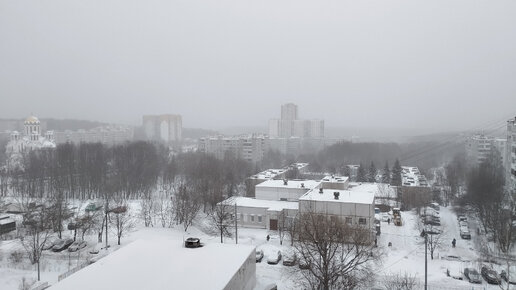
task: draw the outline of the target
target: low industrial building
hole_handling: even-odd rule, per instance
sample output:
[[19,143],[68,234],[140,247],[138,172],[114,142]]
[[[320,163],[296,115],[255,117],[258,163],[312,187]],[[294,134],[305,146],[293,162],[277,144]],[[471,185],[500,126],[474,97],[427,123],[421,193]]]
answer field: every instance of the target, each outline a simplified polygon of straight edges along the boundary
[[104,290],[120,289],[131,290],[151,289],[155,290],[176,289],[251,290],[256,286],[256,279],[255,246],[209,243],[199,248],[185,248],[181,240],[138,240],[126,246],[73,274],[48,289],[55,290],[87,290],[91,289]]
[[340,219],[347,224],[361,226],[370,229],[372,233],[374,232],[375,198],[374,193],[354,190],[340,190],[319,188],[309,191],[299,199],[299,208],[300,214],[312,212],[311,213],[326,215],[330,217],[335,217]]
[[263,200],[245,197],[232,197],[218,204],[219,207],[223,204],[230,206],[227,210],[234,212],[234,208],[236,204],[236,213],[238,226],[249,228],[260,228],[270,230],[277,230],[278,228],[279,219],[283,216],[287,219],[291,219],[295,218],[298,212],[298,202],[281,201],[273,200]]

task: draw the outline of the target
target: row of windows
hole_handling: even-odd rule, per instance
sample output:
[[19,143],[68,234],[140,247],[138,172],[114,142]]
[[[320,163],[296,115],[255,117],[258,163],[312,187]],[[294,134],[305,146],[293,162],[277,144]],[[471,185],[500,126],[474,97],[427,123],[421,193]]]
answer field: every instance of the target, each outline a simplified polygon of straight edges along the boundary
[[239,220],[242,222],[251,222],[251,223],[255,222],[262,223],[262,215],[253,215],[255,214],[246,215],[242,213],[240,213]]

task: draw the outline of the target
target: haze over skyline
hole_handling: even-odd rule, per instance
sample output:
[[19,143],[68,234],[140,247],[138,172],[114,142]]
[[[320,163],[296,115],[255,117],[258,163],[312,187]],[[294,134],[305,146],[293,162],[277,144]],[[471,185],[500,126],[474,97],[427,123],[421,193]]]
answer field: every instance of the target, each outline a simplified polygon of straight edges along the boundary
[[292,102],[298,104],[300,118],[323,118],[327,127],[357,127],[420,128],[444,131],[467,129],[516,114],[516,2],[512,1],[316,1],[172,1],[156,0],[144,1],[100,0],[84,2],[75,0],[35,1],[4,0],[0,5],[0,118],[23,118],[32,113],[42,118],[72,118],[139,125],[143,114],[182,114],[184,126],[213,129],[238,126],[266,126],[269,119],[279,117],[281,104]]

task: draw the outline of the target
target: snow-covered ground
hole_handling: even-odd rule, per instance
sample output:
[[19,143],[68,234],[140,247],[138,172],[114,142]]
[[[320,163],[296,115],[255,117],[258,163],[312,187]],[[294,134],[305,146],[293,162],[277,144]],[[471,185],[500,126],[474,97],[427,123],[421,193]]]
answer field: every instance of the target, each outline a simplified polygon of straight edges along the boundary
[[[460,238],[456,215],[448,208],[441,207],[440,214],[444,238],[442,247],[435,251],[433,261],[428,255],[428,277],[429,289],[499,289],[498,286],[488,285],[484,280],[482,284],[471,284],[465,280],[458,280],[446,275],[447,268],[451,275],[463,277],[462,271],[465,267],[473,266],[480,270],[479,255],[475,243],[477,236],[475,231],[471,230],[472,240],[464,240]],[[382,222],[381,227],[382,232],[378,239],[378,245],[386,252],[382,261],[377,263],[378,280],[390,274],[407,274],[415,275],[420,282],[424,282],[424,244],[416,224],[416,215],[412,212],[402,212],[403,226],[397,227],[392,223]],[[269,253],[279,250],[283,252],[289,249],[290,241],[285,240],[284,245],[280,246],[279,238],[275,232],[261,229],[250,229],[238,228],[238,244],[252,245],[264,251],[265,256],[256,268],[257,284],[256,289],[260,290],[270,283],[276,283],[279,289],[295,289],[299,288],[296,283],[299,279],[290,267],[283,266],[281,262],[276,265],[269,265],[266,261]],[[10,257],[12,252],[18,251],[23,252],[21,245],[17,240],[0,241],[0,283],[2,290],[17,290],[22,278],[35,279],[36,275],[35,266],[29,264],[26,257],[19,263],[14,263]],[[201,219],[185,233],[181,225],[174,228],[164,228],[158,227],[146,228],[139,224],[133,232],[122,238],[122,247],[138,239],[181,239],[192,236],[201,238],[203,243],[220,243],[220,236],[206,233],[206,220]],[[92,258],[97,259],[99,255],[88,254],[89,250],[96,244],[96,235],[90,235],[86,239],[90,245],[81,251],[82,254],[65,252],[57,253],[46,251],[42,259],[41,276],[42,281],[47,281],[51,284],[56,283],[59,275],[68,271]],[[100,255],[106,255],[118,249],[115,236],[111,234],[109,238],[111,246],[108,251],[104,250]],[[446,260],[446,256],[458,256],[463,261],[454,261]],[[235,238],[224,238],[224,243],[235,243]],[[457,246],[452,249],[451,242],[453,238],[457,239]],[[271,237],[270,242],[266,240],[268,233]],[[473,221],[470,221],[471,228],[474,229]],[[71,237],[72,233],[67,231],[66,235]],[[499,270],[499,266],[493,265]],[[388,247],[390,241],[392,246]]]

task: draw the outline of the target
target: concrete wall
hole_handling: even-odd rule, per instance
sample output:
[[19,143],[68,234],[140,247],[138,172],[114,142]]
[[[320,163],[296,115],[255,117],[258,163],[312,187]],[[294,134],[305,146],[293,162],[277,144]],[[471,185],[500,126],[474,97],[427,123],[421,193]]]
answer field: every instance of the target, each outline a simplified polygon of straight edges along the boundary
[[[260,228],[267,229],[268,227],[267,209],[265,208],[249,207],[237,206],[238,221],[238,225],[243,227],[252,228]],[[261,216],[261,222],[259,221]]]
[[240,268],[234,275],[228,283],[224,289],[225,290],[254,290],[256,283],[256,262],[255,251],[252,251],[247,258],[244,263]]

